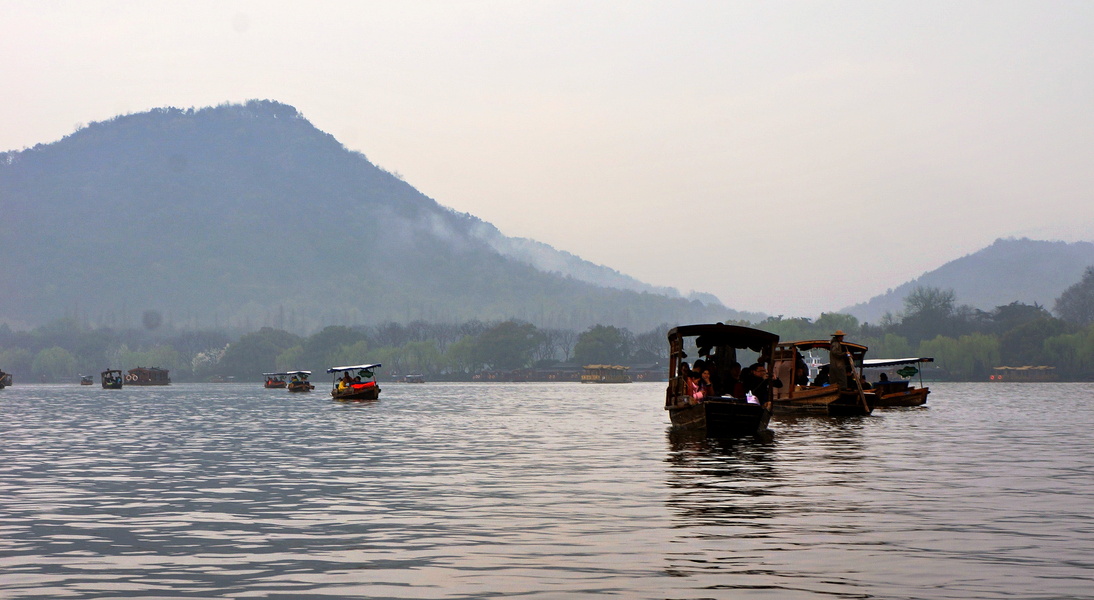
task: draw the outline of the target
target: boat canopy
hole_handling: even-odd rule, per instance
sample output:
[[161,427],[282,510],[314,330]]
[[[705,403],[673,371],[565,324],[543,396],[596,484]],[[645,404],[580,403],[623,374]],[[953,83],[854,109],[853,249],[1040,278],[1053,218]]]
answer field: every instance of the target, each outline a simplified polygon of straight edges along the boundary
[[883,359],[869,359],[863,360],[862,366],[865,368],[878,367],[885,367],[898,365],[934,362],[933,357],[919,357],[915,358],[905,358]]
[[679,326],[669,330],[668,335],[669,340],[687,337],[697,337],[695,344],[701,348],[708,348],[718,346],[728,346],[740,349],[748,348],[756,353],[779,342],[779,335],[747,327],[718,323],[716,324],[703,324]]
[[297,370],[295,371],[289,371],[284,374],[288,375],[311,375],[312,372],[308,370]]
[[376,364],[368,364],[349,366],[345,366],[328,368],[326,372],[330,373],[361,370],[368,370],[370,371],[383,365],[378,363]]
[[[798,351],[807,351],[816,349],[831,350],[831,340],[800,340],[802,341],[783,342],[783,345],[795,347]],[[869,349],[866,346],[850,342],[843,341],[841,343],[844,348],[853,354],[858,355],[864,354]]]
[[291,373],[285,372],[273,372],[269,373],[263,373],[264,376],[269,377],[283,377],[288,375]]

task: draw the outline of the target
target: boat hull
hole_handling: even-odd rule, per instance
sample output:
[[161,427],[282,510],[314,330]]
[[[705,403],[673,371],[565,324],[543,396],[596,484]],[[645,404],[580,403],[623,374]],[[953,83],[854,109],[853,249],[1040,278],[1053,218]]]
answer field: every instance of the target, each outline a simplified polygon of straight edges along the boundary
[[309,392],[314,389],[314,385],[307,383],[289,383],[287,386],[288,391],[293,393],[304,392]]
[[838,416],[863,416],[871,413],[873,406],[868,397],[865,405],[857,392],[843,391],[833,385],[823,387],[795,389],[790,397],[773,400],[773,411],[778,414],[808,414]]
[[704,431],[707,437],[723,438],[757,436],[766,431],[771,413],[760,405],[741,401],[723,400],[711,400],[697,404],[669,408],[670,419],[674,427],[685,430]]
[[926,403],[929,392],[929,388],[915,388],[898,392],[883,394],[876,393],[868,394],[868,399],[873,406],[886,408],[891,407],[907,407],[920,406]]
[[102,382],[102,389],[122,389],[123,384],[120,380],[116,382]]
[[380,391],[379,385],[372,385],[361,388],[355,388],[335,389],[331,391],[332,399],[339,401],[361,401],[378,400]]

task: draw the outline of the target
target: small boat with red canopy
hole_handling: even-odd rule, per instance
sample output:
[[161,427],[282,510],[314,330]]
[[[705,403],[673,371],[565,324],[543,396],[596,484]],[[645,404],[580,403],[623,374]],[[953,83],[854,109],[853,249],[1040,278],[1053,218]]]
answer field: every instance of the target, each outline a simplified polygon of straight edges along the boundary
[[264,387],[268,389],[282,389],[286,388],[287,384],[286,378],[290,375],[286,372],[272,372],[270,373],[264,373],[265,379]]
[[328,368],[327,372],[333,374],[333,386],[331,393],[333,399],[343,401],[378,400],[380,389],[375,380],[375,369],[380,368],[381,364],[377,363]]

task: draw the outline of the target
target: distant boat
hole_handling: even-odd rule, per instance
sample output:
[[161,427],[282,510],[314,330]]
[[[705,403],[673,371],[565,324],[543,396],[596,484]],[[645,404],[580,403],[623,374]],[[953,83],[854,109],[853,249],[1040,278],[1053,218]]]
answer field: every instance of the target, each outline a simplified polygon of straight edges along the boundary
[[[375,370],[383,365],[378,363],[328,368],[327,372],[334,375],[333,386],[330,394],[334,400],[344,401],[377,400],[381,391],[375,380]],[[356,376],[352,375],[356,371]]]
[[308,392],[314,389],[314,385],[308,381],[312,371],[302,370],[296,371],[288,371],[287,374],[290,378],[287,385],[288,392]]
[[93,385],[93,376],[89,375],[80,375],[80,385],[87,386]]
[[669,353],[669,383],[666,393],[665,410],[669,411],[670,420],[677,429],[703,432],[707,437],[730,438],[753,436],[766,439],[771,433],[767,428],[771,416],[770,397],[750,399],[726,395],[697,398],[689,393],[688,375],[682,368],[686,355],[685,348],[688,342],[694,342],[700,356],[706,356],[708,364],[723,377],[727,377],[731,366],[738,361],[737,350],[750,350],[759,354],[761,363],[770,363],[770,358],[779,339],[778,335],[757,329],[718,323],[681,326],[668,331]]
[[284,372],[275,372],[273,373],[264,373],[265,379],[264,387],[272,389],[284,389],[287,385],[286,378],[288,377],[288,373]]
[[12,375],[1,370],[0,371],[0,389],[12,385]]
[[1056,372],[1056,368],[1052,366],[1022,366],[1018,367],[1004,366],[994,368],[989,380],[999,382],[1054,382],[1058,380],[1058,376]]
[[627,372],[630,367],[618,365],[584,365],[584,373],[581,377],[581,383],[631,383],[631,377]]
[[108,369],[102,372],[101,375],[101,385],[103,389],[122,389],[123,385],[123,374],[121,370]]
[[408,374],[403,377],[403,383],[425,383],[425,376],[421,374]]
[[[921,364],[935,361],[930,357],[917,357],[915,358],[878,359],[869,359],[862,361],[863,375],[866,369],[882,369],[904,365],[895,374],[902,379],[891,379],[886,374],[883,380],[872,383],[872,387],[866,393],[869,402],[876,407],[900,407],[919,406],[926,403],[929,392],[929,388],[923,385]],[[914,387],[908,379],[918,373],[920,377],[919,387]]]
[[168,385],[172,382],[169,377],[169,373],[168,369],[138,367],[128,371],[128,373],[125,377],[125,382],[130,385],[143,386],[157,386]]

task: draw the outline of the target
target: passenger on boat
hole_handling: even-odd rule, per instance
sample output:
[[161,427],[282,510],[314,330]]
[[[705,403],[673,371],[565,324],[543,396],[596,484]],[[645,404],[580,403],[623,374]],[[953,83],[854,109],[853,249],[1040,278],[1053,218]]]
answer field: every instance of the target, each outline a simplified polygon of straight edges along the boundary
[[691,404],[695,404],[701,402],[704,397],[700,384],[701,378],[701,374],[697,369],[692,369],[689,373],[687,380],[687,390],[688,402]]
[[737,362],[732,362],[729,367],[727,379],[723,383],[722,390],[722,394],[731,396],[737,398],[744,398],[746,391],[741,381],[741,365]]
[[809,385],[808,371],[808,367],[804,360],[798,355],[795,365],[795,370],[794,385],[804,387]]
[[782,381],[769,375],[763,363],[754,363],[742,377],[742,381],[747,393],[754,395],[761,403],[765,403],[769,401],[771,396],[770,392],[771,388],[780,388],[783,386]]
[[688,377],[691,370],[688,363],[685,361],[681,361],[678,370],[678,377]]
[[698,390],[701,395],[701,398],[709,398],[714,396],[714,385],[712,381],[712,374],[710,368],[704,368],[698,381]]
[[353,381],[351,377],[347,371],[339,382],[339,389],[344,389],[352,385]]
[[830,385],[830,365],[824,365],[819,368],[817,377],[816,377],[811,385],[820,387]]

